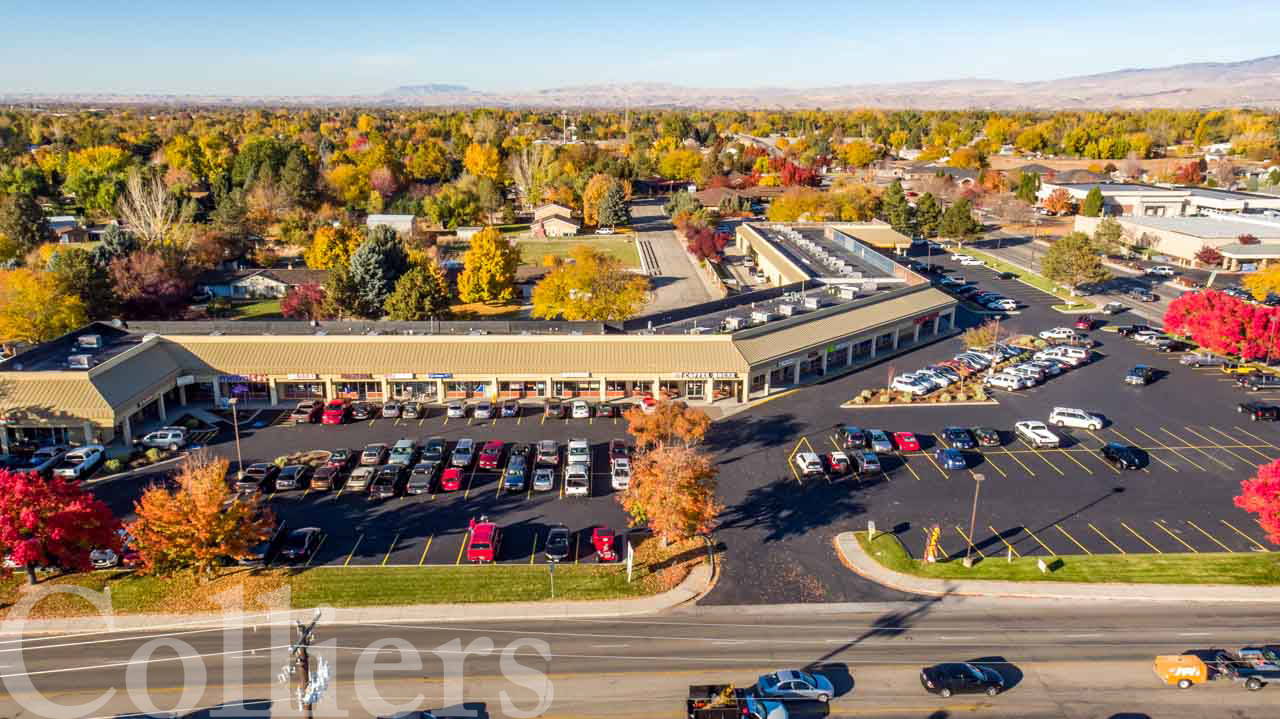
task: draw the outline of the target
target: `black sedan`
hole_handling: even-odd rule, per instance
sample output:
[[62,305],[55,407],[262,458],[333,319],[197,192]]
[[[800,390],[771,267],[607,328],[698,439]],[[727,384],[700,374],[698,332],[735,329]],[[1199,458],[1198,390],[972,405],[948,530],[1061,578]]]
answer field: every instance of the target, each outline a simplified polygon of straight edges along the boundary
[[978,444],[983,447],[989,447],[1000,446],[1002,442],[998,431],[989,427],[977,427],[972,430],[973,435],[977,440]]
[[1101,457],[1118,469],[1139,469],[1141,465],[1141,456],[1136,448],[1120,443],[1110,442],[1103,445],[1099,450]]
[[369,489],[370,496],[376,499],[388,499],[393,498],[401,494],[405,488],[407,467],[403,465],[383,465],[378,471]]
[[379,413],[378,406],[365,402],[358,402],[352,405],[351,412],[351,418],[354,420],[366,420],[376,418]]
[[285,539],[277,555],[280,560],[292,563],[309,560],[320,544],[324,536],[323,530],[316,527],[307,527],[291,531]]
[[1002,676],[992,669],[967,663],[944,663],[922,669],[920,676],[921,683],[927,691],[946,698],[954,694],[977,693],[985,693],[990,696],[998,695],[1004,688],[1004,681]]
[[1237,412],[1248,415],[1252,421],[1275,421],[1280,418],[1280,407],[1259,402],[1245,402],[1237,405]]
[[944,439],[950,447],[958,449],[976,449],[976,444],[972,435],[968,429],[961,427],[953,427],[944,427],[943,432]]
[[1134,324],[1132,325],[1122,326],[1117,329],[1118,334],[1124,337],[1131,337],[1139,332],[1152,331],[1152,328],[1146,325],[1140,324]]
[[556,562],[565,560],[569,556],[570,550],[570,531],[562,524],[551,528],[548,534],[545,550],[545,555],[548,561]]
[[502,403],[500,410],[500,416],[504,418],[515,417],[519,416],[520,409],[519,404],[516,400],[507,400]]

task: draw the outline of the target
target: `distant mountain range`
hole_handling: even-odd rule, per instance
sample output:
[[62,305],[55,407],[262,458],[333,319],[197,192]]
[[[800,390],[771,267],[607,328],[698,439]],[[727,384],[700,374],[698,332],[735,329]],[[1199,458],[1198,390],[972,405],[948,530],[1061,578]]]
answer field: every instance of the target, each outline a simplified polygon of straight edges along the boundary
[[266,105],[366,105],[450,107],[621,108],[710,108],[747,109],[854,108],[980,109],[1177,108],[1236,106],[1280,108],[1280,55],[1238,62],[1188,64],[1159,68],[1119,70],[1100,74],[1022,83],[981,79],[962,79],[907,83],[863,84],[813,88],[748,87],[744,88],[701,88],[650,82],[557,87],[540,90],[502,92],[475,90],[462,85],[438,83],[403,85],[379,94],[340,96],[251,96],[80,93],[76,94],[0,93],[0,103],[32,103]]

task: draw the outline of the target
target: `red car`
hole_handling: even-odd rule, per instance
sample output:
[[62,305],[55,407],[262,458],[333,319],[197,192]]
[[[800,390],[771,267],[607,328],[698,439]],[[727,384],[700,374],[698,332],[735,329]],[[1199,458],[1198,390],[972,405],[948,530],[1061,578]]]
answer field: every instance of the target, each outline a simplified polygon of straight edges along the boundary
[[326,425],[338,425],[347,422],[350,416],[351,409],[349,400],[345,399],[333,399],[326,404],[323,411],[322,419],[322,423]]
[[616,535],[609,527],[593,527],[592,534],[592,543],[596,556],[598,562],[612,562],[617,561],[621,558],[615,548],[616,539]]
[[898,450],[903,452],[914,451],[921,451],[920,443],[912,432],[896,432],[892,435],[894,444]]
[[1085,331],[1091,331],[1094,323],[1090,315],[1080,315],[1076,320],[1074,324],[1074,329]]
[[851,465],[848,455],[841,451],[834,451],[826,454],[826,463],[829,473],[836,475],[843,475],[849,473]]
[[492,440],[485,443],[479,453],[478,465],[482,469],[495,470],[499,467],[504,446],[502,441]]
[[452,467],[444,470],[440,480],[441,491],[456,491],[462,488],[463,473],[461,469]]
[[473,563],[494,562],[498,555],[501,536],[501,530],[495,523],[488,521],[485,517],[481,517],[480,521],[472,520],[469,542],[467,548],[467,559]]

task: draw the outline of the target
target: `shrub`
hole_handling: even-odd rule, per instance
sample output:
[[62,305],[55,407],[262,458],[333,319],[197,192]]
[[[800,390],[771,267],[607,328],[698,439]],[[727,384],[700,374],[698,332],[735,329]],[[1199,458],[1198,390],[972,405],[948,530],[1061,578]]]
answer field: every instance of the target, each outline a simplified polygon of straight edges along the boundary
[[145,451],[144,455],[148,463],[152,463],[153,464],[163,460],[166,456],[166,452],[158,448],[150,448]]
[[865,404],[867,400],[863,395],[858,395],[860,396],[855,397],[853,401],[856,404]]
[[938,397],[939,402],[948,402],[952,401],[952,395],[947,392],[943,392]]
[[104,469],[108,474],[113,474],[121,472],[125,466],[124,460],[116,458],[107,460],[104,463]]
[[886,404],[890,402],[892,398],[888,392],[884,392],[877,397],[877,401],[882,404]]
[[973,393],[973,399],[980,401],[984,401],[987,399],[987,395],[985,389],[980,386],[974,388]]
[[548,253],[543,255],[542,260],[542,267],[552,267],[556,266],[558,259],[555,254]]
[[899,401],[906,404],[910,404],[913,400],[913,395],[909,392],[902,392],[899,397]]
[[962,391],[955,394],[955,401],[959,402],[963,402],[969,399],[968,395]]
[[859,396],[869,400],[874,394],[872,390],[868,389],[864,389],[859,394]]
[[275,465],[282,468],[287,465],[289,461],[289,457],[287,456],[279,456],[274,459],[273,462]]

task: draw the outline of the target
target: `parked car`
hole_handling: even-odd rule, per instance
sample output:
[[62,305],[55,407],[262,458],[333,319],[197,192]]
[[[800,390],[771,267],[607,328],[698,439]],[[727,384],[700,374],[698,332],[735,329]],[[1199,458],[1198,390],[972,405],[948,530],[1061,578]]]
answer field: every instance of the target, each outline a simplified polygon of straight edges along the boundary
[[992,669],[967,663],[944,663],[922,669],[919,677],[925,690],[945,698],[957,694],[984,693],[990,696],[995,696],[1004,690],[1004,681],[1001,675]]
[[1153,328],[1144,324],[1130,324],[1132,325],[1121,326],[1117,328],[1117,333],[1124,337],[1131,337],[1141,332],[1148,332],[1153,331]]
[[412,465],[416,461],[418,450],[416,443],[412,440],[402,438],[395,443],[391,449],[387,460],[387,464],[406,466]]
[[1138,469],[1141,465],[1141,458],[1136,448],[1116,442],[1108,442],[1099,449],[1100,456],[1118,469]]
[[184,447],[187,442],[187,434],[185,429],[180,427],[164,427],[147,434],[135,441],[135,444],[144,447],[165,449],[172,452]]
[[351,405],[351,419],[358,421],[373,419],[380,415],[380,408],[376,405],[366,402],[356,402]]
[[527,455],[512,452],[502,476],[503,489],[507,491],[520,491],[525,488],[528,469],[528,459]]
[[1049,418],[1049,423],[1059,427],[1070,427],[1097,431],[1102,429],[1104,422],[1100,416],[1076,408],[1054,407],[1051,411]]
[[481,469],[492,470],[496,470],[500,463],[505,446],[503,442],[498,440],[489,440],[481,448],[479,452],[479,459],[478,464]]
[[611,461],[611,485],[614,490],[619,491],[623,491],[628,490],[632,471],[630,459],[626,457],[616,458]]
[[558,444],[555,440],[545,439],[537,442],[536,459],[536,463],[542,465],[542,464],[557,465],[559,461],[559,448]]
[[353,470],[347,479],[344,487],[344,491],[367,491],[378,468],[370,465],[361,465]]
[[556,399],[552,399],[544,402],[544,415],[549,418],[556,419],[561,419],[565,417],[566,410],[565,405],[561,400]]
[[401,416],[405,419],[418,419],[425,414],[424,406],[416,401],[407,401],[402,406]]
[[283,467],[276,476],[275,483],[275,491],[294,490],[309,487],[313,469],[308,465],[295,464]]
[[400,418],[402,406],[398,401],[392,400],[383,404],[380,413],[383,418]]
[[328,459],[326,462],[326,466],[332,466],[343,472],[348,471],[357,464],[360,456],[356,451],[348,448],[339,448],[331,451]]
[[360,457],[360,465],[373,466],[383,464],[386,460],[388,449],[386,443],[372,443],[365,446]]
[[534,491],[549,491],[554,489],[555,477],[555,472],[553,468],[542,466],[535,469],[533,474],[532,487]]
[[845,425],[840,428],[839,437],[840,443],[844,449],[850,449],[859,450],[865,448],[867,443],[866,433],[861,428],[851,425]]
[[493,416],[493,403],[488,400],[482,400],[474,405],[472,413],[473,418],[477,420],[490,420]]
[[1127,306],[1119,302],[1109,302],[1103,305],[1102,310],[1105,313],[1109,315],[1117,314],[1127,309]]
[[407,465],[389,464],[381,467],[376,472],[369,489],[370,496],[376,499],[389,499],[400,495],[403,490],[407,477]]
[[803,451],[795,454],[792,460],[797,470],[802,477],[819,476],[825,476],[825,469],[819,455],[813,452]]
[[595,415],[599,418],[612,418],[620,416],[620,410],[619,405],[608,403],[600,403],[595,406]]
[[502,403],[501,407],[500,416],[504,418],[518,417],[519,415],[520,404],[515,400],[507,400]]
[[63,455],[59,463],[53,467],[52,472],[53,476],[69,479],[81,479],[88,475],[102,460],[105,454],[105,448],[101,445],[92,444],[80,447],[70,451]]
[[1014,424],[1015,434],[1036,448],[1054,448],[1059,446],[1060,438],[1048,429],[1044,422],[1032,420],[1024,420]]
[[468,438],[463,438],[458,440],[452,453],[450,459],[451,466],[464,469],[470,467],[474,459],[475,447],[475,440]]
[[982,426],[984,427],[976,427],[971,430],[979,446],[984,447],[994,447],[1001,446],[1002,442],[999,432],[993,428]]
[[962,427],[950,426],[942,430],[943,437],[949,446],[954,448],[963,450],[976,448],[976,444],[968,429]]
[[320,491],[327,491],[335,488],[341,483],[342,471],[339,467],[331,464],[326,464],[315,470],[311,476],[309,486],[311,490]]
[[1180,340],[1167,338],[1163,338],[1156,341],[1153,346],[1156,351],[1169,353],[1182,352],[1187,350],[1192,346],[1187,343]]
[[581,464],[585,466],[589,469],[592,463],[589,439],[570,439],[567,446],[566,459],[566,463],[577,464]]
[[1038,333],[1039,339],[1050,340],[1067,339],[1075,336],[1075,330],[1067,327],[1057,327],[1049,330],[1042,331]]
[[825,454],[827,472],[834,476],[842,476],[847,474],[851,471],[852,465],[849,456],[842,451],[833,451]]
[[590,471],[588,465],[577,463],[568,463],[565,469],[564,484],[564,496],[590,496]]
[[827,703],[834,694],[832,682],[823,675],[797,669],[793,670],[784,670],[760,676],[756,685],[757,690],[762,697],[785,699],[806,699]]
[[912,452],[921,450],[921,445],[913,432],[899,431],[901,432],[894,432],[892,436],[896,449],[900,452]]
[[420,457],[421,461],[432,461],[441,462],[444,460],[447,446],[446,441],[443,437],[436,436],[430,438],[424,443]]
[[466,552],[468,560],[474,563],[492,563],[498,558],[502,534],[500,528],[494,523],[487,520],[487,518],[481,517],[480,521],[472,524]]
[[1249,391],[1257,391],[1280,388],[1280,375],[1262,372],[1243,376],[1237,380],[1237,384],[1241,387]]
[[562,523],[551,528],[548,532],[544,554],[547,560],[551,562],[558,562],[567,559],[570,554],[570,546],[571,532]]
[[271,492],[275,488],[274,481],[280,470],[277,465],[268,463],[255,463],[246,468],[235,481],[234,488],[237,492],[245,493],[260,492]]
[[923,395],[933,390],[931,388],[918,382],[906,375],[899,375],[893,379],[889,388],[894,391],[906,392],[912,395]]
[[1146,365],[1136,365],[1128,371],[1124,378],[1125,384],[1142,386],[1150,383],[1154,378],[1154,369]]
[[352,411],[351,403],[346,399],[332,399],[324,407],[322,418],[322,423],[328,425],[335,425],[344,424],[351,417]]
[[935,450],[935,459],[942,468],[950,470],[962,470],[967,469],[967,461],[963,452],[957,449],[941,447]]
[[449,467],[443,471],[440,480],[440,485],[441,491],[456,491],[462,489],[463,479],[463,473],[461,469],[456,467]]
[[1178,272],[1172,267],[1164,265],[1161,265],[1150,268],[1147,273],[1163,277],[1174,277]]
[[1237,405],[1237,411],[1242,414],[1246,414],[1253,421],[1275,421],[1280,418],[1280,407],[1259,402],[1245,402]]
[[317,527],[307,527],[293,530],[286,535],[277,555],[282,560],[290,563],[305,562],[309,560],[319,547],[324,537],[324,531]]
[[984,378],[984,385],[995,388],[1007,391],[1016,391],[1024,387],[1024,380],[1012,374],[1001,373]]
[[440,460],[424,460],[413,466],[406,485],[406,493],[412,495],[432,493],[440,467]]
[[986,305],[988,309],[1003,311],[1007,312],[1017,310],[1019,306],[1018,303],[1014,300],[1006,298],[993,300]]
[[872,451],[887,453],[893,451],[894,446],[889,436],[885,431],[877,429],[869,429],[866,433],[868,439],[867,444]]
[[457,401],[453,401],[447,404],[446,415],[448,419],[462,419],[466,417],[466,407],[464,403]]
[[1225,374],[1232,375],[1251,375],[1259,370],[1254,366],[1231,361],[1226,361],[1220,367],[1220,371]]
[[575,400],[571,406],[571,416],[575,419],[585,419],[591,417],[591,407],[585,400]]
[[1136,288],[1129,291],[1128,295],[1133,298],[1145,302],[1154,302],[1158,300],[1158,296],[1149,290],[1140,288]]
[[290,414],[290,421],[294,424],[306,424],[318,422],[320,420],[324,407],[322,402],[310,400],[308,401],[299,402]]
[[1092,331],[1094,324],[1094,319],[1089,315],[1085,314],[1083,315],[1079,315],[1073,323],[1074,329],[1082,331]]
[[882,466],[877,455],[872,452],[864,452],[854,454],[857,459],[859,473],[863,475],[875,474],[882,471]]

